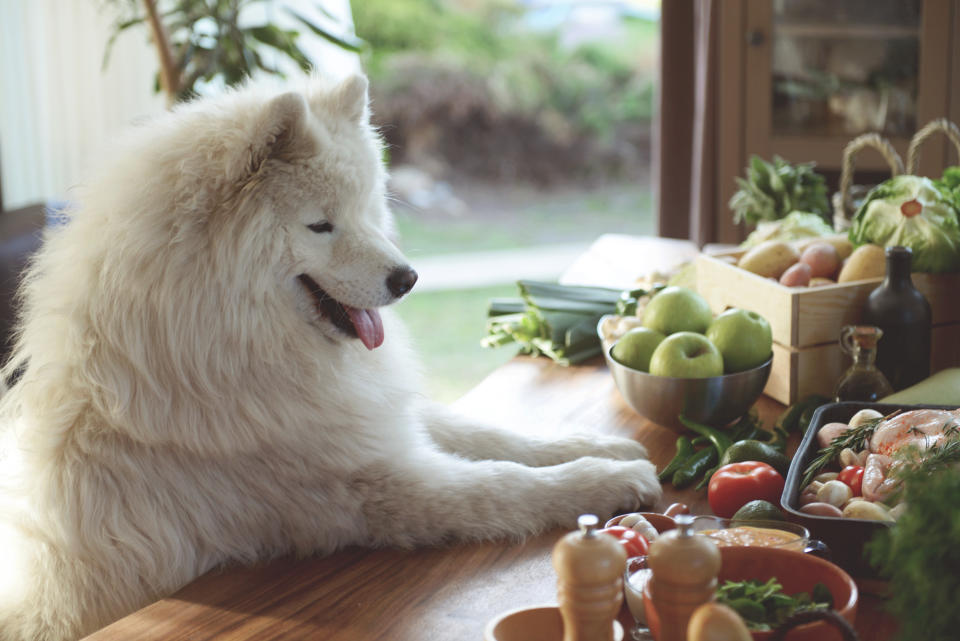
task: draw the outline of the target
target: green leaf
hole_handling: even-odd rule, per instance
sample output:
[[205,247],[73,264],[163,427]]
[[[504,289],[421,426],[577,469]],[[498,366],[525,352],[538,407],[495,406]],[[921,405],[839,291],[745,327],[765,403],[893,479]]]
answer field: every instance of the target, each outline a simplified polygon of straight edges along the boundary
[[117,38],[121,33],[132,27],[144,22],[146,18],[142,16],[121,22],[115,26],[112,34],[106,43],[101,65],[101,71],[105,70],[107,66],[110,54]]
[[303,24],[311,31],[315,34],[344,49],[358,53],[363,50],[364,42],[352,35],[336,35],[312,22],[303,15],[288,7],[284,7],[286,11]]

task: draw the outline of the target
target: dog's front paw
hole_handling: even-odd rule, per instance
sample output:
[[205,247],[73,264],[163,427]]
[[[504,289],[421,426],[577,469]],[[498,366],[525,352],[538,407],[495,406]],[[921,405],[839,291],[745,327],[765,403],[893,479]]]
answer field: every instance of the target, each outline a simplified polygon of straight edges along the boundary
[[555,465],[586,457],[623,461],[647,459],[647,449],[635,440],[613,436],[583,435],[574,435],[539,444],[520,462],[535,466],[546,466]]
[[591,438],[590,447],[592,451],[583,455],[627,461],[642,459],[647,459],[648,455],[646,448],[638,442],[632,439],[613,436],[599,436]]
[[567,492],[564,505],[565,525],[575,524],[577,514],[594,513],[603,518],[653,505],[662,498],[662,488],[656,476],[656,468],[651,462],[643,460],[622,461],[594,458],[582,458],[562,466]]
[[610,503],[606,506],[608,514],[635,510],[653,505],[662,498],[662,487],[657,477],[656,467],[648,460],[632,460],[616,464],[618,468],[616,472],[608,482],[613,488],[617,489],[617,496],[610,496]]

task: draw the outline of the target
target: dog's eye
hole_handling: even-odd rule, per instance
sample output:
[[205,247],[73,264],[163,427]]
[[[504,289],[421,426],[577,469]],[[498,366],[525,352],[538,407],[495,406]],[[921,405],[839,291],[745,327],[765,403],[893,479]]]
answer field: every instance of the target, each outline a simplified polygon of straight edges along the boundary
[[333,224],[329,222],[325,221],[323,222],[313,223],[307,225],[308,229],[315,233],[328,233],[333,231]]

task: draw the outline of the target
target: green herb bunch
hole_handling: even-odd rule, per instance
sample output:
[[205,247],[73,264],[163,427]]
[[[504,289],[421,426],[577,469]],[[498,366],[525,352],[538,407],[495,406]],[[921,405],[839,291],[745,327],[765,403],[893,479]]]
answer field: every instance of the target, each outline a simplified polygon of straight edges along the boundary
[[925,467],[904,466],[899,475],[903,478],[905,499],[909,507],[891,528],[882,530],[867,544],[867,551],[873,564],[893,587],[888,600],[889,609],[899,622],[899,639],[908,640],[944,641],[955,640],[960,629],[960,609],[956,608],[960,587],[960,512],[955,499],[960,495],[960,467],[955,463],[931,473]]
[[814,213],[829,222],[830,211],[824,177],[814,171],[815,163],[792,164],[776,155],[770,164],[758,156],[752,156],[746,171],[746,179],[738,177],[736,181],[739,188],[728,203],[733,212],[735,223],[745,222],[754,225],[761,221],[772,221],[781,219],[795,211]]
[[826,610],[833,606],[833,597],[829,589],[823,583],[817,583],[811,593],[802,592],[794,595],[785,594],[780,583],[773,577],[764,583],[753,580],[737,581],[726,581],[717,591],[717,602],[731,607],[742,617],[750,630],[759,631],[769,631],[779,626],[790,617],[799,612]]

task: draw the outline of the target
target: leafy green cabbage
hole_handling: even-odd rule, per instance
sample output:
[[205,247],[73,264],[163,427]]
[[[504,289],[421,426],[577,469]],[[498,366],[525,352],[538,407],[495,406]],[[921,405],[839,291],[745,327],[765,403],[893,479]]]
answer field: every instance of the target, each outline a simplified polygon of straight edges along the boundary
[[741,246],[747,248],[752,247],[769,240],[777,240],[786,242],[808,238],[828,236],[834,233],[833,229],[819,214],[799,211],[794,211],[778,221],[763,221],[759,222],[756,229],[750,233]]
[[960,271],[960,222],[950,194],[944,193],[931,179],[910,175],[902,175],[887,180],[871,190],[854,216],[849,234],[850,241],[857,246],[869,243],[885,246],[905,246],[913,251],[913,271],[934,273]]

